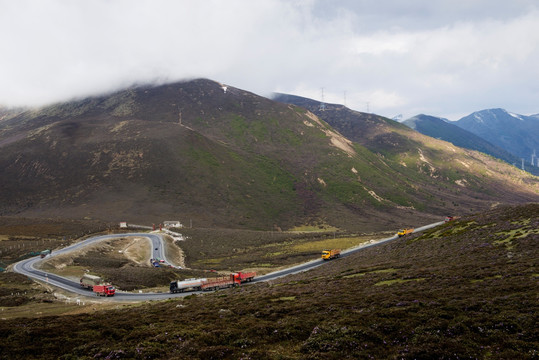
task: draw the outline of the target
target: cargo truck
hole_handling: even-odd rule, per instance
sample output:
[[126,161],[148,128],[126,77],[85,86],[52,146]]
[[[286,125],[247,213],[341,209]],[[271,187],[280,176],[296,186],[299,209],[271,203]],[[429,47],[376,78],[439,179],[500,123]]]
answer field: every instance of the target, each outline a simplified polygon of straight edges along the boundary
[[94,285],[93,287],[93,291],[96,295],[97,296],[114,296],[115,292],[115,288],[112,285],[108,284],[106,285]]
[[93,275],[88,274],[84,274],[80,280],[80,286],[87,289],[92,290],[96,295],[101,296],[114,296],[115,292],[115,288],[111,284],[105,283],[101,277]]
[[40,256],[41,258],[45,258],[47,255],[51,254],[51,250],[50,249],[46,249],[48,250],[41,251]]
[[231,275],[233,276],[233,277],[237,282],[242,283],[247,282],[251,282],[256,275],[256,272],[238,272]]
[[330,250],[326,250],[322,251],[322,259],[325,260],[329,260],[340,257],[341,251],[340,249],[332,249]]
[[90,290],[93,290],[94,285],[103,285],[104,283],[103,279],[101,277],[93,275],[88,274],[84,274],[81,278],[80,281],[80,285],[82,288],[86,288]]
[[405,228],[407,229],[402,229],[398,231],[397,235],[399,236],[397,237],[402,237],[409,234],[413,232],[415,230],[412,228]]

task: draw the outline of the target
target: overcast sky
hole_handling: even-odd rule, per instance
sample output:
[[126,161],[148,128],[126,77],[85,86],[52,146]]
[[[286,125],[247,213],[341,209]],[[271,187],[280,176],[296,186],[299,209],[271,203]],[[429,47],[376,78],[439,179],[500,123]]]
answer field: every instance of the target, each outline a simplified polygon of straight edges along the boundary
[[143,0],[0,0],[0,105],[38,105],[111,91],[137,83],[165,82],[204,77],[266,96],[276,91],[312,98],[342,104],[359,111],[368,111],[389,117],[401,114],[406,118],[422,113],[456,120],[477,110],[500,107],[519,114],[539,114],[539,1],[533,0],[240,0]]

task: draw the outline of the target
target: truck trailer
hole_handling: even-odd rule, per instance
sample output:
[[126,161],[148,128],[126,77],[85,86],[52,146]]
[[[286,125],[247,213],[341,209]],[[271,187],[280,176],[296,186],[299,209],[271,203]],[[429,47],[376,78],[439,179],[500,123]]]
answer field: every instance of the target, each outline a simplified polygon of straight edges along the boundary
[[208,291],[234,287],[246,282],[251,282],[256,275],[256,272],[236,272],[224,277],[214,278],[189,279],[181,281],[174,281],[170,283],[170,293],[176,293],[188,291]]
[[193,278],[189,279],[187,279],[182,281],[178,280],[170,283],[170,293],[179,293],[187,291],[198,291],[202,290],[201,285],[208,279],[204,278],[199,279]]
[[201,288],[204,291],[209,291],[230,288],[240,284],[242,281],[234,279],[234,274],[229,274],[231,275],[226,277],[212,278],[208,279],[202,283]]
[[86,288],[90,290],[93,290],[94,285],[103,285],[104,283],[103,279],[101,277],[93,275],[88,274],[84,274],[81,278],[80,281],[80,285],[82,288]]

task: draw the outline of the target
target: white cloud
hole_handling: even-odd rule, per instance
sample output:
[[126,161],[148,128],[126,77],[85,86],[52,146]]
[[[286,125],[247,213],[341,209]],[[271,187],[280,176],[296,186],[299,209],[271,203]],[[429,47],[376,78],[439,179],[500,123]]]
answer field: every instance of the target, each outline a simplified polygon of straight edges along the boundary
[[505,107],[519,113],[537,113],[536,103],[539,54],[539,11],[534,0],[496,1],[480,0],[456,4],[449,0],[430,2],[414,0],[407,1],[341,0],[332,1],[236,0],[177,1],[167,0],[93,0],[0,0],[0,40],[3,50],[0,59],[0,104],[38,104],[108,91],[137,82],[177,80],[196,77],[206,77],[265,95],[277,90],[319,99],[323,87],[326,101],[343,103],[346,91],[347,106],[361,111],[370,110],[388,116],[402,113],[406,117],[421,112],[448,117],[452,114],[467,113],[489,107]]

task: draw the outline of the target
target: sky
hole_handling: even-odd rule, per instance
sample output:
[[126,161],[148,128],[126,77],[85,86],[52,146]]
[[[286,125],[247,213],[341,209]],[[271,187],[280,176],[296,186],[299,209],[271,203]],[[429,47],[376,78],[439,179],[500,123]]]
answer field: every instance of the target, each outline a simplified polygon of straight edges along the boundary
[[162,83],[200,78],[207,78],[264,96],[279,92],[302,96],[330,103],[343,104],[354,110],[374,113],[392,118],[400,114],[405,119],[421,113],[456,120],[475,111],[499,107],[522,115],[539,114],[539,1],[531,0],[182,0],[0,0],[0,104],[7,106],[36,106],[115,91],[135,84]]

